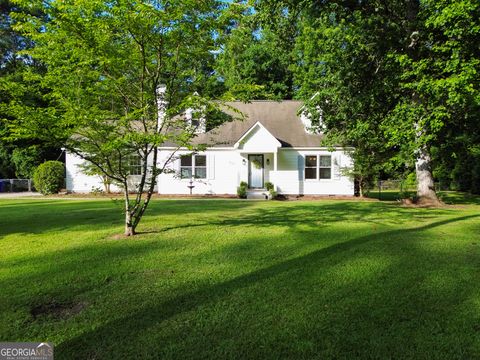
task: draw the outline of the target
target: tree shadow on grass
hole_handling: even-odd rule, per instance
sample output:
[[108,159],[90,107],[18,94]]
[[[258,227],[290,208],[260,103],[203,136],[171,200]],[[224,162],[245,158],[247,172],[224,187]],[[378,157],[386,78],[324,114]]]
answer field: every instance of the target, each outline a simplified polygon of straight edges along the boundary
[[[309,202],[263,203],[234,200],[155,200],[151,204],[137,231],[149,233],[208,225],[229,226],[285,226],[289,227],[310,226],[318,229],[319,226],[328,226],[329,223],[358,221],[375,224],[385,224],[385,212],[389,213],[388,222],[394,224],[414,219],[424,221],[452,211],[447,209],[430,209],[426,212],[419,209],[405,209],[394,204],[336,201],[338,202],[317,201]],[[112,228],[122,233],[123,221],[122,208],[109,200],[35,200],[33,201],[19,201],[15,204],[0,207],[0,237],[14,233],[39,234],[51,231],[78,230],[93,230],[100,226],[104,229]],[[152,227],[152,220],[160,216],[177,217],[182,224],[162,227],[162,221],[156,221]],[[190,218],[194,214],[195,222],[183,221]],[[232,212],[239,214],[235,219],[230,216]]]
[[466,193],[462,192],[452,191],[447,191],[445,192],[441,192],[439,195],[442,201],[443,201],[447,204],[451,204],[472,205],[480,205],[480,196]]
[[281,203],[274,207],[263,207],[259,206],[241,211],[234,218],[229,214],[216,216],[212,218],[207,215],[203,218],[196,217],[194,221],[187,221],[178,225],[167,226],[149,230],[152,234],[156,231],[160,233],[172,230],[208,226],[229,227],[245,226],[262,228],[276,226],[285,227],[297,231],[301,226],[310,229],[317,229],[337,223],[351,224],[352,223],[369,224],[373,226],[394,225],[415,221],[423,223],[442,215],[453,214],[456,210],[439,208],[431,209],[407,208],[401,207],[395,204],[352,202],[339,201],[335,202],[327,202],[317,201],[315,202],[293,203]]
[[[121,206],[108,200],[73,200],[69,201],[63,200],[51,200],[23,201],[14,204],[0,206],[0,238],[4,236],[17,233],[32,234],[40,234],[45,232],[78,229],[92,230],[99,227],[117,229],[121,233],[124,219]],[[138,230],[142,231],[142,224],[151,217],[162,215],[175,216],[187,216],[191,214],[216,212],[225,210],[232,211],[238,211],[246,209],[255,204],[251,202],[222,200],[186,200],[180,201],[165,200],[161,201],[153,201]]]
[[[327,244],[335,240],[334,237],[327,242],[324,235],[331,224],[357,222],[362,225],[366,223],[379,228],[384,225],[396,225],[416,219],[420,222],[428,221],[441,215],[452,214],[452,210],[448,211],[441,209],[407,209],[387,204],[371,204],[352,202],[334,202],[276,203],[274,207],[267,203],[228,201],[212,201],[195,201],[188,200],[175,203],[168,201],[161,203],[159,207],[153,207],[149,215],[144,218],[146,224],[141,228],[139,237],[141,241],[137,243],[136,238],[119,240],[115,246],[107,246],[101,243],[93,243],[86,247],[74,248],[36,257],[28,256],[11,260],[2,260],[1,265],[5,267],[18,266],[32,266],[37,270],[31,275],[22,275],[20,271],[16,276],[10,277],[8,281],[30,282],[43,276],[47,277],[51,270],[48,264],[53,263],[62,264],[61,273],[75,272],[79,268],[97,267],[105,259],[132,257],[158,249],[175,246],[173,241],[167,245],[162,238],[150,239],[157,233],[183,229],[188,230],[198,227],[208,227],[209,231],[224,231],[226,236],[234,229],[254,228],[268,232],[272,227],[282,228],[283,233],[288,232],[301,239],[304,244],[314,240],[319,240]],[[96,203],[89,203],[87,208],[76,207],[75,204],[52,202],[56,209],[48,212],[48,208],[41,208],[36,210],[38,214],[46,211],[45,217],[35,216],[35,221],[26,222],[22,232],[29,233],[66,229],[82,230],[84,221],[87,230],[95,231],[101,226],[103,231],[109,227],[115,229],[116,216],[104,202]],[[160,214],[170,216],[175,220],[182,208],[185,216],[201,210],[201,214],[196,214],[193,218],[198,221],[182,223],[184,218],[180,218],[180,225],[160,227],[155,218]],[[222,252],[228,248],[228,252],[232,253],[242,248],[239,253],[248,252],[250,247],[258,245],[258,241],[251,241],[247,246],[244,241],[239,245],[227,243],[216,251]],[[178,245],[184,241],[183,233],[175,236]],[[69,241],[68,236],[76,236],[65,233],[63,241]],[[303,244],[293,244],[293,251]],[[66,210],[70,215],[63,215]],[[8,233],[8,228],[1,230]],[[43,273],[39,270],[46,268]],[[133,247],[131,241],[136,242]]]
[[[115,319],[60,344],[56,345],[56,352],[67,358],[124,358],[141,354],[147,357],[159,357],[162,353],[173,358],[185,355],[180,353],[163,353],[168,346],[180,342],[194,346],[203,353],[189,353],[190,357],[214,355],[219,358],[232,357],[248,357],[253,358],[287,356],[313,357],[311,355],[376,357],[401,355],[402,348],[394,343],[409,347],[402,350],[410,357],[426,355],[428,345],[438,346],[432,349],[437,355],[444,347],[435,342],[434,334],[423,343],[414,336],[419,332],[414,326],[421,325],[421,334],[424,338],[430,329],[430,321],[437,315],[447,316],[449,309],[430,309],[431,303],[422,298],[422,289],[415,289],[411,276],[405,280],[396,275],[399,284],[384,283],[393,292],[388,296],[389,306],[402,304],[402,300],[410,302],[406,309],[412,313],[398,314],[395,307],[385,308],[385,299],[370,293],[353,294],[349,288],[338,288],[339,296],[351,296],[354,301],[343,315],[337,312],[327,316],[326,323],[334,328],[326,328],[319,335],[315,324],[307,320],[299,334],[313,342],[305,348],[296,348],[296,341],[276,344],[274,338],[267,338],[265,348],[237,349],[244,353],[231,353],[236,348],[215,349],[207,344],[194,344],[187,339],[174,336],[168,339],[171,343],[151,343],[149,348],[143,348],[142,337],[148,329],[155,328],[175,317],[188,312],[200,310],[226,300],[232,293],[264,283],[274,282],[275,291],[280,291],[282,285],[273,280],[280,277],[284,280],[296,274],[308,274],[321,268],[322,263],[328,260],[329,267],[325,271],[341,264],[356,254],[352,251],[368,243],[421,237],[421,233],[444,225],[474,219],[480,215],[469,215],[430,223],[419,227],[381,232],[335,244],[300,257],[289,260],[210,286],[203,287],[154,306],[147,306],[127,316]],[[388,254],[398,260],[388,272],[406,272],[404,262],[411,266],[410,260],[400,254]],[[428,272],[421,270],[416,278],[419,284],[428,276]],[[466,301],[472,291],[463,291],[457,301]],[[323,303],[312,301],[310,308],[322,311]],[[364,325],[378,321],[379,328],[370,328]],[[294,278],[282,286],[296,286]],[[410,321],[417,316],[425,316],[424,320]],[[227,337],[235,343],[233,330]],[[437,311],[437,313],[422,315],[422,311]],[[379,339],[371,338],[368,331],[372,331]],[[413,291],[416,298],[403,291]],[[322,343],[323,348],[318,348],[315,342]],[[433,296],[424,291],[429,300]],[[256,337],[248,333],[250,341]],[[225,344],[222,339],[217,339],[219,344]],[[434,296],[443,296],[441,290]],[[385,335],[390,335],[392,339],[386,339]],[[353,332],[346,329],[351,325]],[[449,288],[449,301],[452,292]],[[379,278],[379,282],[388,280]],[[214,331],[207,328],[202,331]],[[276,300],[281,304],[281,297]],[[411,305],[418,305],[418,310]]]
[[[480,196],[476,195],[458,191],[439,191],[438,194],[439,198],[446,204],[455,205],[480,205]],[[378,199],[382,201],[397,202],[402,198],[415,196],[415,191],[409,191],[402,193],[396,190],[390,190],[379,192],[376,190],[374,190],[369,193],[368,197],[374,199]]]

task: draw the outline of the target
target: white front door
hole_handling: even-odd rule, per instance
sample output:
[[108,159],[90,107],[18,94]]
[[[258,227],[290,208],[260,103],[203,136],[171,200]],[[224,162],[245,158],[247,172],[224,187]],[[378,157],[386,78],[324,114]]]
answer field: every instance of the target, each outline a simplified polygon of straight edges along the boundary
[[263,188],[264,184],[264,157],[262,154],[248,155],[249,165],[249,188]]

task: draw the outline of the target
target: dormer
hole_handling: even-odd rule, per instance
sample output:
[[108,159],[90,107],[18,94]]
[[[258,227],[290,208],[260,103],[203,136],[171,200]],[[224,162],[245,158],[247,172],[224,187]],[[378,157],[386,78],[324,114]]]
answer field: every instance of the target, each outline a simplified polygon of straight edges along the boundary
[[195,133],[198,134],[205,133],[206,131],[206,119],[204,113],[204,111],[195,110],[191,108],[188,108],[185,112],[185,120],[187,123],[187,125],[193,128]]
[[[307,107],[305,104],[300,108],[301,112],[300,118],[303,124],[306,132],[310,134],[324,134],[325,128],[323,121],[323,114],[322,110],[320,106],[316,106],[315,111],[319,119],[314,119],[312,126],[312,119],[313,115],[309,112]],[[317,91],[309,100],[311,103],[319,94]]]
[[322,134],[324,131],[324,126],[323,121],[322,112],[320,108],[317,108],[317,112],[319,115],[319,119],[313,123],[315,124],[313,126],[312,123],[312,115],[305,109],[301,111],[300,118],[302,123],[304,127],[306,132],[310,134]]

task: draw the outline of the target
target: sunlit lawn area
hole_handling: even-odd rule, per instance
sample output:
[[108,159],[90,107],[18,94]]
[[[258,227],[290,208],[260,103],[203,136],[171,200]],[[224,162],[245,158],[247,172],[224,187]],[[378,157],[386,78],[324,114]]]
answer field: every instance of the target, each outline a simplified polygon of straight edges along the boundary
[[418,358],[480,358],[480,207],[476,198],[465,199],[457,194],[448,194],[449,198],[461,205],[436,209],[404,208],[390,202],[316,201],[261,202],[233,200],[155,200],[140,227],[141,235],[129,239],[114,237],[123,231],[121,209],[111,200],[73,200],[29,199],[0,201],[0,341],[49,341],[54,343],[56,359],[109,359],[146,358],[181,359],[198,358],[235,359]]

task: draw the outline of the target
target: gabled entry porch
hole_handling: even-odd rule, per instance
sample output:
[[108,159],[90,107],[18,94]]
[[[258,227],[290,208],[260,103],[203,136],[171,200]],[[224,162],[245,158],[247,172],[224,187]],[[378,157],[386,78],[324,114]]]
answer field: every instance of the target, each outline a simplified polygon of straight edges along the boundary
[[276,159],[277,153],[250,154],[246,154],[248,171],[248,184],[247,199],[262,199],[266,200],[270,198],[270,194],[265,185],[268,182],[273,182],[274,173],[276,170],[275,161],[271,161]]
[[261,153],[241,153],[242,162],[245,166],[245,172],[243,177],[248,184],[248,188],[254,190],[266,190],[265,184],[268,182],[274,183],[275,175],[277,168],[277,152],[265,152]]
[[265,186],[265,182],[270,182],[276,185],[274,181],[278,166],[278,150],[282,144],[258,121],[243,135],[235,145],[242,159],[243,169],[240,175],[241,181],[247,182],[249,190],[252,195],[258,193],[263,194],[267,194]]

